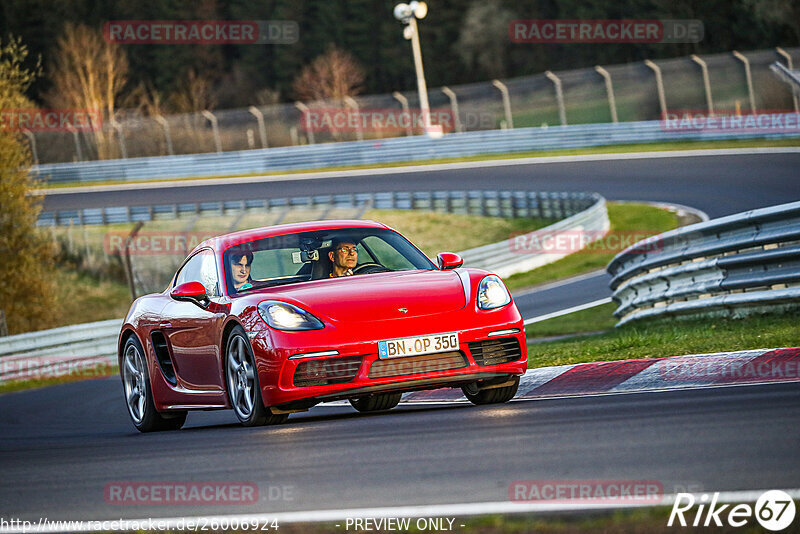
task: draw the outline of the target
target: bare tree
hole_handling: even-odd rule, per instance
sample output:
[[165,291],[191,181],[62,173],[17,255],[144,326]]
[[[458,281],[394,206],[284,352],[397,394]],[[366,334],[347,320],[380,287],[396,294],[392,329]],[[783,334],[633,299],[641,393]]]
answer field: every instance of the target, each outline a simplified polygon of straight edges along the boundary
[[[100,29],[93,29],[86,26],[67,23],[62,36],[58,39],[56,57],[51,76],[53,88],[46,97],[49,103],[55,107],[75,108],[85,110],[95,110],[100,113],[104,122],[108,122],[114,118],[118,98],[127,80],[129,65],[126,55],[119,44],[107,41]],[[115,144],[111,142],[113,134],[111,129],[96,127],[93,131],[99,159],[105,159],[116,156]]]
[[177,112],[182,113],[194,112],[213,109],[216,105],[216,99],[213,93],[211,82],[206,78],[198,74],[194,69],[190,69],[176,92],[171,95],[169,99],[172,109]]
[[494,78],[504,77],[506,73],[506,53],[509,41],[508,36],[508,24],[514,18],[511,12],[503,7],[499,0],[480,0],[471,4],[466,13],[458,41],[454,44],[454,49],[468,67],[476,66],[488,76]]
[[303,69],[293,83],[293,90],[298,99],[307,101],[322,100],[340,100],[348,96],[354,96],[361,91],[364,78],[364,71],[354,58],[348,53],[331,46],[327,52],[317,58]]

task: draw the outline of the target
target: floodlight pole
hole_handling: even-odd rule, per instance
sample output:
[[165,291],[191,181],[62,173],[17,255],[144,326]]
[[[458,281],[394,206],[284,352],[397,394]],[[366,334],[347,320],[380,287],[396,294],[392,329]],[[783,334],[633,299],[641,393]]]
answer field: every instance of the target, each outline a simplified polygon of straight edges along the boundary
[[423,116],[423,122],[426,134],[430,131],[431,123],[430,110],[426,84],[422,62],[421,51],[417,21],[417,18],[423,18],[427,13],[427,5],[423,2],[412,1],[408,4],[398,4],[395,8],[394,12],[396,18],[407,25],[404,31],[404,37],[411,41],[416,74],[420,105],[420,110]]

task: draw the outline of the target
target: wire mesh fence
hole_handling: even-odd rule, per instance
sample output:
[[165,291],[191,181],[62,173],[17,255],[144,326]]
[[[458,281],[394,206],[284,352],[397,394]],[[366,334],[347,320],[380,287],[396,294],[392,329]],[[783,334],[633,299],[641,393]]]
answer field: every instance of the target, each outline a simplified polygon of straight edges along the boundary
[[[184,154],[226,152],[262,148],[415,135],[423,132],[421,123],[412,119],[420,113],[417,92],[400,93],[359,96],[348,102],[309,102],[201,112],[160,117],[143,116],[123,110],[111,121],[106,120],[98,131],[38,131],[27,134],[39,164],[49,163]],[[663,111],[654,69],[643,62],[605,66],[606,78],[595,67],[509,79],[500,84],[485,82],[428,90],[434,125],[440,118],[445,132],[550,126],[563,124],[609,123],[616,116],[620,122],[660,119]],[[746,52],[751,79],[748,84],[744,62],[731,53],[704,56],[699,59],[707,65],[709,91],[705,87],[702,64],[691,56],[657,61],[663,81],[664,103],[667,109],[706,110],[710,104],[717,110],[750,112],[753,106],[759,110],[792,110],[793,104],[791,90],[768,69],[776,61],[787,63],[777,49]],[[316,126],[309,123],[309,110],[341,110],[359,117],[358,126],[325,123],[322,115],[314,117],[323,121]],[[800,63],[800,47],[785,49],[796,65]],[[506,113],[501,87],[507,88],[511,114]],[[405,108],[411,111],[404,124],[395,124]],[[561,85],[562,97],[558,97],[557,84]],[[376,115],[383,121],[376,124]]]

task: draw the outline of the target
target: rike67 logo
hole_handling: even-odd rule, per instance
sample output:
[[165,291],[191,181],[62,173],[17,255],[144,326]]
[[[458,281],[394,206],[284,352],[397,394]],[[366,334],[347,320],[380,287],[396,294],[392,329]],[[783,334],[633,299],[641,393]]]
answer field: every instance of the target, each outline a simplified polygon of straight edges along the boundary
[[[720,504],[720,493],[714,493],[710,501],[708,494],[702,494],[699,499],[688,493],[678,493],[674,503],[667,523],[668,527],[677,526],[685,527],[690,524],[695,527],[701,526],[705,527],[714,526],[721,527],[725,524],[734,527],[741,527],[747,525],[753,517],[765,529],[772,531],[780,531],[791,525],[795,517],[796,507],[792,497],[784,491],[776,490],[771,490],[762,494],[757,500],[754,506],[747,504]],[[691,510],[697,505],[696,512]]]

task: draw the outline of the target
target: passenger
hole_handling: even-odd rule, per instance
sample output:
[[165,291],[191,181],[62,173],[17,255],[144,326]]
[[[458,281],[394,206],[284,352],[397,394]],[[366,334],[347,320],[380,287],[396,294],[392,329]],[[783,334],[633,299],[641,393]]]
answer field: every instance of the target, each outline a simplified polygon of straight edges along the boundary
[[353,270],[356,266],[358,260],[356,244],[352,240],[345,238],[338,238],[333,241],[332,249],[328,252],[329,258],[333,264],[329,278],[354,275]]
[[252,288],[252,279],[250,275],[253,258],[253,252],[248,252],[244,253],[235,253],[230,256],[231,268],[234,290],[239,291]]

